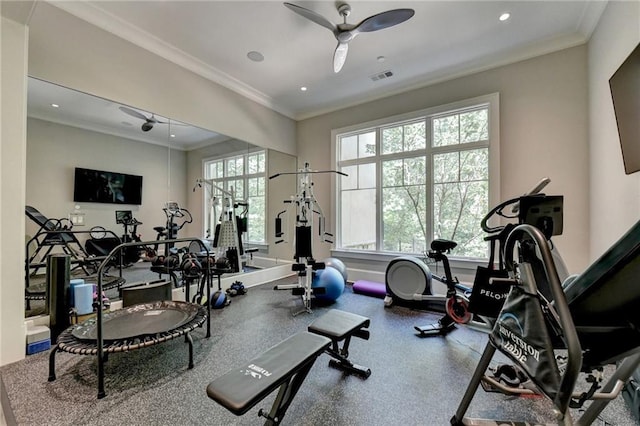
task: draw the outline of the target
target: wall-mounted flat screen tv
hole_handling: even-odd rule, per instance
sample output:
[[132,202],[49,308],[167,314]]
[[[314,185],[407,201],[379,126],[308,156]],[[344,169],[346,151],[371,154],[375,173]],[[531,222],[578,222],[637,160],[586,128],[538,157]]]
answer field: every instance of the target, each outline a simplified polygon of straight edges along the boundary
[[626,175],[640,171],[640,43],[625,60],[609,80],[614,107]]
[[110,203],[117,204],[142,205],[142,176],[113,172],[81,168],[75,168],[74,187],[74,202]]

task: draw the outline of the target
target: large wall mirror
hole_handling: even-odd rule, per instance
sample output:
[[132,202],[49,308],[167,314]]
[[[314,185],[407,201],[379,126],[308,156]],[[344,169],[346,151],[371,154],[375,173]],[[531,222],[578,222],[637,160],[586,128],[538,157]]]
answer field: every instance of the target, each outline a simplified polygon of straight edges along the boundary
[[[276,216],[283,208],[283,201],[296,192],[296,180],[292,177],[278,178],[277,182],[269,181],[269,175],[285,171],[296,171],[296,160],[293,156],[261,147],[128,105],[124,105],[34,78],[29,78],[28,89],[27,154],[27,182],[26,199],[27,211],[25,242],[28,259],[40,250],[26,270],[27,293],[35,296],[27,304],[27,316],[41,314],[46,305],[39,296],[44,291],[44,267],[37,268],[36,263],[43,263],[50,247],[42,243],[44,236],[34,239],[42,230],[42,226],[71,226],[75,232],[69,248],[75,250],[75,238],[86,251],[86,240],[104,237],[123,237],[126,225],[116,212],[130,211],[137,224],[135,231],[143,241],[158,239],[157,228],[168,226],[167,203],[174,202],[189,213],[191,218],[176,217],[173,222],[179,226],[178,237],[213,238],[215,229],[210,222],[212,208],[222,209],[221,195],[230,189],[238,203],[237,215],[252,219],[253,227],[242,235],[243,247],[254,249],[242,259],[250,270],[258,270],[289,262],[293,256],[292,244],[276,244],[274,225]],[[101,178],[100,190],[93,184],[79,185],[79,180],[84,181]],[[215,178],[222,193],[212,193],[208,182]],[[133,275],[125,267],[124,274],[126,281],[147,278]],[[62,251],[63,246],[52,243],[51,253]],[[117,298],[119,293],[111,291],[107,297]],[[126,229],[129,235],[135,230],[129,224]],[[119,271],[113,270],[110,275],[119,276]],[[157,249],[161,255],[164,249],[161,244]],[[138,262],[134,267],[145,270]],[[91,233],[92,229],[105,231]]]

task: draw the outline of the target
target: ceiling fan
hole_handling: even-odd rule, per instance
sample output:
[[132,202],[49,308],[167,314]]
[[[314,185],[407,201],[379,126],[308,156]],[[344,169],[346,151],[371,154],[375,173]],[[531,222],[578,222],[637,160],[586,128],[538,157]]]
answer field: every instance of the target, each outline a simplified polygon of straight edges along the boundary
[[133,109],[124,106],[120,106],[119,109],[123,112],[133,117],[138,118],[145,121],[141,127],[142,132],[147,132],[154,128],[154,124],[168,124],[167,122],[161,121],[155,118],[153,113],[150,118],[137,111]]
[[338,43],[334,53],[333,64],[335,74],[341,70],[346,60],[348,49],[348,43],[356,37],[359,33],[378,31],[401,23],[411,18],[415,12],[413,9],[396,9],[383,12],[369,17],[355,25],[347,23],[347,18],[351,11],[350,5],[346,3],[340,3],[337,7],[338,12],[343,18],[343,23],[336,25],[321,15],[313,11],[291,3],[285,2],[285,6],[296,13],[332,31]]

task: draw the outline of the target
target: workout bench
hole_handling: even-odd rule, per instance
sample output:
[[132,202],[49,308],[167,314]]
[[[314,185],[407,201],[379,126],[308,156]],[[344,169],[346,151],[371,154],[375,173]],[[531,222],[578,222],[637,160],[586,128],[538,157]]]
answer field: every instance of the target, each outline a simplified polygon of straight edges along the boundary
[[[265,425],[278,425],[282,419],[317,358],[325,351],[339,361],[331,360],[329,365],[342,370],[348,374],[355,373],[366,379],[372,372],[368,369],[351,363],[348,359],[348,346],[352,336],[369,339],[369,331],[362,329],[369,326],[370,320],[361,316],[337,310],[331,310],[311,324],[308,329],[292,336],[271,348],[262,354],[238,368],[233,369],[210,383],[207,388],[208,396],[237,416],[243,415],[279,387],[278,394],[268,415],[261,409],[257,415],[266,418]],[[338,345],[341,341],[345,341],[341,350]]]
[[[350,343],[351,337],[356,337],[368,340],[370,336],[369,331],[364,329],[369,327],[371,321],[367,318],[359,315],[333,309],[317,319],[308,327],[308,331],[317,334],[330,338],[332,342],[331,346],[326,350],[327,353],[337,359],[329,361],[329,366],[343,371],[348,374],[355,374],[365,379],[370,376],[371,370],[366,367],[355,364],[348,360],[348,348]],[[338,347],[340,341],[344,341],[342,348]]]

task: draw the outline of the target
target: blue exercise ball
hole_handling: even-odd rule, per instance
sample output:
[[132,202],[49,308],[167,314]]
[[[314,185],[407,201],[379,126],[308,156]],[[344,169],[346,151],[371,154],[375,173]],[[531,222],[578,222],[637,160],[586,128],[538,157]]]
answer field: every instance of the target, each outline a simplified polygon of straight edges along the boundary
[[344,282],[346,285],[348,278],[347,269],[344,263],[340,260],[336,258],[331,257],[326,259],[325,258],[324,262],[326,266],[337,270],[343,277]]
[[327,268],[315,271],[314,277],[312,283],[312,288],[322,287],[325,289],[324,294],[315,294],[315,298],[322,301],[331,302],[336,300],[343,294],[345,286],[343,277],[338,270],[331,268]]

